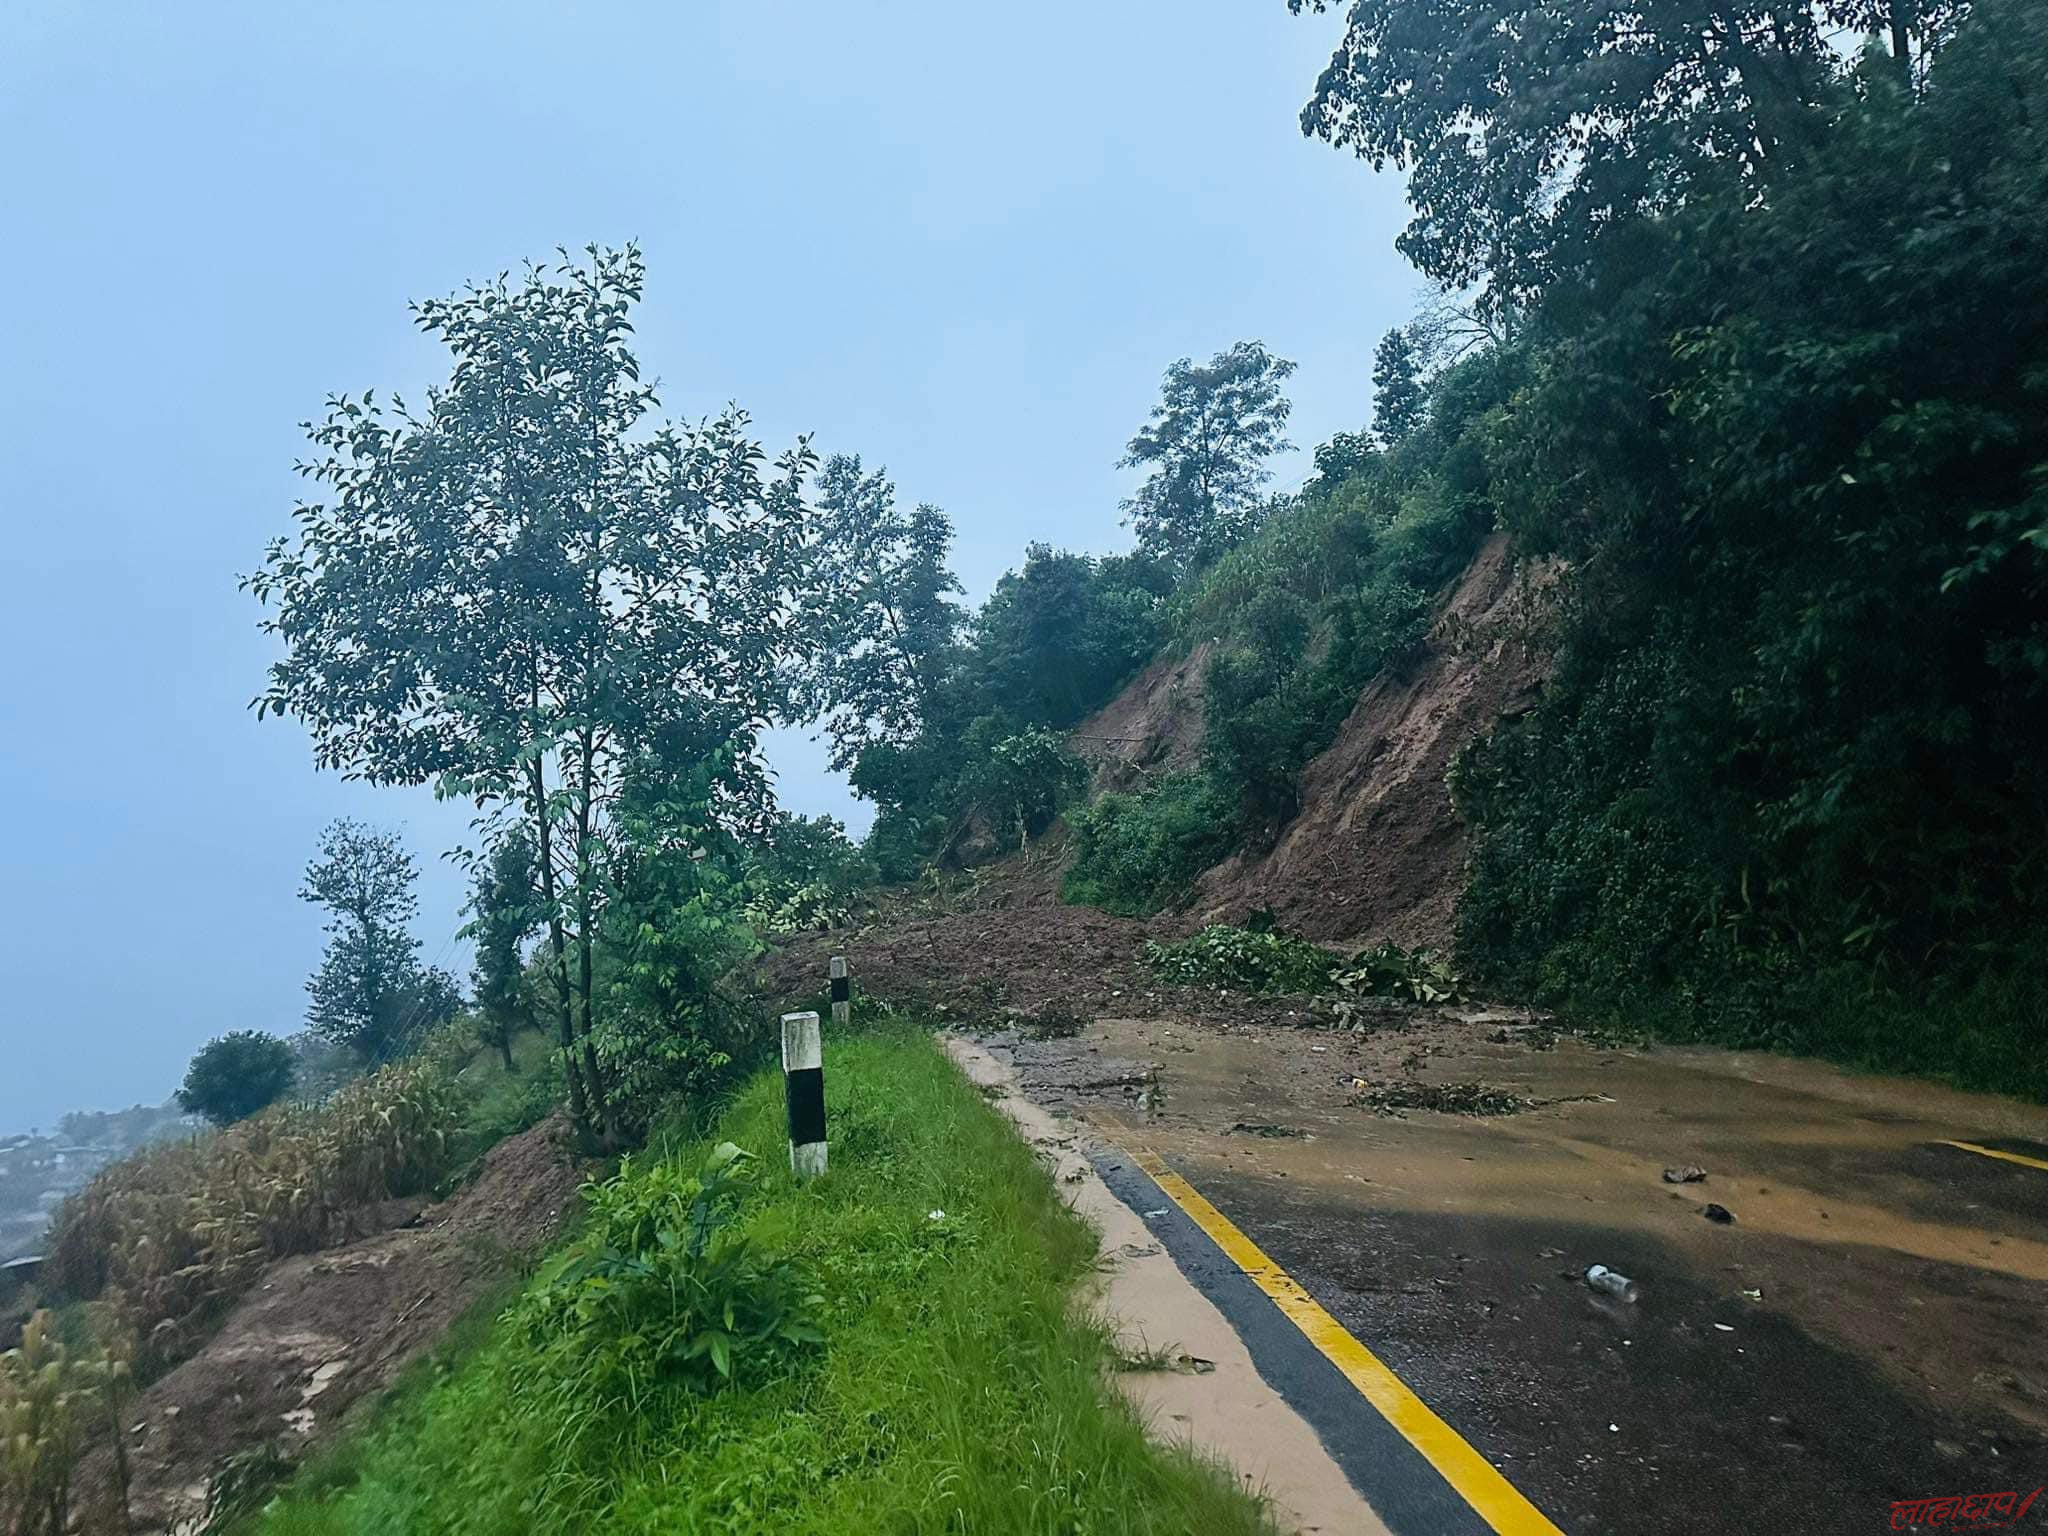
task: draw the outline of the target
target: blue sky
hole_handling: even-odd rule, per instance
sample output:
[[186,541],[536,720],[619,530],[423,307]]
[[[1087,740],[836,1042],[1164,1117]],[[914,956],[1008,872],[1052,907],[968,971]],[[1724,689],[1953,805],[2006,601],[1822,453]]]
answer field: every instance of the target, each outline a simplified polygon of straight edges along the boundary
[[[905,499],[939,502],[959,525],[957,569],[976,600],[1033,538],[1100,552],[1125,545],[1115,508],[1131,477],[1113,466],[1170,360],[1255,336],[1296,361],[1294,439],[1305,447],[1367,418],[1372,344],[1413,309],[1418,283],[1391,248],[1403,216],[1398,182],[1299,134],[1295,117],[1334,39],[1335,17],[1291,19],[1281,0],[1051,1],[1028,7],[838,3],[94,5],[13,0],[0,18],[0,123],[9,236],[0,251],[0,658],[0,927],[11,962],[0,998],[0,1133],[50,1122],[65,1109],[162,1100],[197,1044],[230,1028],[296,1029],[321,943],[316,912],[294,897],[319,828],[340,813],[403,828],[426,868],[419,931],[427,956],[450,955],[461,881],[438,856],[463,838],[468,815],[421,792],[373,791],[315,772],[301,731],[247,712],[271,649],[235,581],[289,519],[302,421],[334,390],[421,390],[441,366],[404,305],[565,245],[638,239],[651,266],[639,348],[673,415],[742,403],[772,451],[801,432],[889,467]],[[786,804],[865,821],[800,732],[772,744]]]

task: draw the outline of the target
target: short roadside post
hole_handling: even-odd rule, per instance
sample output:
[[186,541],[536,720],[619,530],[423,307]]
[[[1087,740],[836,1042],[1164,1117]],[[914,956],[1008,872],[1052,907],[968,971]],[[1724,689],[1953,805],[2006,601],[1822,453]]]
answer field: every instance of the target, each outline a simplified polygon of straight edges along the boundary
[[826,1172],[827,1156],[820,1023],[816,1011],[782,1014],[782,1060],[784,1065],[791,1166],[799,1180],[807,1180]]
[[831,1014],[836,1032],[844,1033],[850,1022],[850,982],[846,959],[842,956],[832,956],[829,965]]

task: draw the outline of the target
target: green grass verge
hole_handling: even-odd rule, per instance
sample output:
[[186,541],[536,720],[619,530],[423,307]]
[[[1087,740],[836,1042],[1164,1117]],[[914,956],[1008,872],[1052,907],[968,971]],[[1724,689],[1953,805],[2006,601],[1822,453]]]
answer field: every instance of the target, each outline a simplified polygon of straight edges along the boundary
[[1027,1147],[922,1033],[900,1028],[835,1043],[826,1056],[832,1173],[801,1189],[787,1173],[780,1073],[762,1073],[742,1090],[704,1141],[673,1144],[664,1154],[694,1171],[712,1143],[729,1139],[760,1154],[763,1169],[739,1220],[753,1242],[799,1263],[822,1294],[823,1347],[791,1363],[740,1371],[738,1384],[709,1394],[668,1386],[595,1416],[596,1426],[565,1447],[559,1401],[513,1390],[534,1347],[506,1314],[467,1358],[391,1400],[370,1430],[304,1472],[248,1529],[271,1536],[318,1533],[755,1532],[1189,1533],[1267,1532],[1264,1512],[1218,1468],[1152,1442],[1107,1383],[1111,1359],[1104,1333],[1073,1307],[1074,1287],[1095,1259],[1094,1234],[1065,1208]]

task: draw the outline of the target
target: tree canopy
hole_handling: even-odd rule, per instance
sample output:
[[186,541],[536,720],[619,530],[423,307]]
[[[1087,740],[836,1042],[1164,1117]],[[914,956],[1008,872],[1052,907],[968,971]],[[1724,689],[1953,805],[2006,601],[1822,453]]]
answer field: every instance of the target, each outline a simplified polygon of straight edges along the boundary
[[295,1058],[289,1045],[274,1036],[255,1030],[234,1031],[209,1042],[194,1055],[176,1098],[179,1107],[190,1114],[199,1114],[217,1126],[244,1119],[282,1098],[291,1089],[295,1075]]
[[410,1045],[419,1032],[449,1017],[462,1004],[459,992],[445,974],[420,966],[419,943],[410,926],[417,914],[417,866],[396,835],[344,818],[324,830],[317,856],[306,872],[301,898],[325,909],[327,945],[320,968],[309,981],[308,1025],[318,1037],[349,1048],[366,1061],[387,1061]]
[[[1413,218],[1397,244],[1423,274],[1449,290],[1485,285],[1485,302],[1494,309],[1527,301],[1558,275],[1577,269],[1592,238],[1618,223],[1673,207],[1718,181],[1754,182],[1809,151],[1824,128],[1843,60],[1829,41],[1835,28],[1883,35],[1908,79],[1928,37],[1944,34],[1956,11],[1950,0],[1658,0],[1648,4],[1587,0],[1351,0],[1339,43],[1301,116],[1304,133],[1408,173]],[[1287,0],[1293,13],[1336,9],[1330,0]]]
[[907,742],[922,728],[966,614],[948,596],[961,588],[947,564],[954,530],[942,510],[926,502],[906,516],[896,505],[894,487],[882,469],[864,474],[859,455],[838,454],[826,460],[817,483],[812,583],[820,598],[808,618],[813,627],[813,645],[800,677],[798,704],[806,716],[824,721],[832,741],[832,766],[844,771],[864,747],[878,741]]
[[801,440],[770,463],[737,407],[700,422],[645,426],[658,401],[628,344],[645,274],[638,250],[589,248],[585,254],[413,306],[418,326],[448,349],[451,372],[420,408],[338,395],[308,432],[315,454],[301,469],[323,495],[298,507],[296,535],[275,541],[247,586],[272,609],[263,626],[285,647],[255,708],[302,720],[321,764],[379,784],[424,784],[473,801],[487,818],[523,819],[534,847],[574,1114],[607,1126],[605,1076],[589,1043],[598,1005],[593,948],[608,887],[601,873],[613,810],[637,761],[718,755],[717,813],[742,821],[761,817],[767,800],[757,735],[787,704],[808,575],[802,483],[816,459]]
[[1125,518],[1136,533],[1140,553],[1164,559],[1179,569],[1203,565],[1248,535],[1257,524],[1259,490],[1270,478],[1267,460],[1292,446],[1283,435],[1292,406],[1280,388],[1297,365],[1275,356],[1259,341],[1241,341],[1202,364],[1183,357],[1169,366],[1151,420],[1132,437],[1118,466],[1148,469],[1149,474],[1137,492],[1124,503]]

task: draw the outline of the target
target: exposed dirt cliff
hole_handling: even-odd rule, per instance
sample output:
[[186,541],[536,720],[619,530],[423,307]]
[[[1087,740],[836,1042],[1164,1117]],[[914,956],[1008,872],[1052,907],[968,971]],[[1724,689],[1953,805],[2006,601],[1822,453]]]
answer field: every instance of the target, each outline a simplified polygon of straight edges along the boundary
[[[288,1462],[327,1438],[347,1407],[382,1390],[433,1344],[466,1308],[522,1269],[554,1236],[587,1170],[566,1144],[565,1120],[558,1116],[500,1143],[488,1153],[476,1178],[446,1201],[425,1208],[411,1225],[341,1247],[277,1262],[200,1351],[148,1387],[128,1410],[132,1529],[138,1533],[188,1529],[205,1515],[210,1478],[229,1458],[272,1448]],[[79,1506],[89,1512],[85,1530],[119,1528],[109,1510],[111,1458],[102,1452],[81,1467]]]
[[1204,875],[1185,921],[1235,921],[1268,907],[1288,930],[1318,939],[1368,942],[1388,937],[1406,946],[1443,947],[1451,938],[1464,869],[1466,834],[1452,807],[1444,778],[1459,750],[1494,724],[1533,705],[1545,668],[1531,635],[1545,574],[1517,565],[1504,533],[1489,539],[1444,601],[1420,654],[1403,667],[1383,673],[1366,688],[1332,745],[1309,763],[1303,774],[1300,812],[1268,850],[1240,852]]
[[1115,699],[1075,729],[1069,739],[1074,751],[1091,765],[1093,792],[1141,790],[1163,775],[1190,770],[1199,764],[1204,739],[1203,682],[1212,644],[1204,641],[1182,656],[1161,658],[1148,665]]

